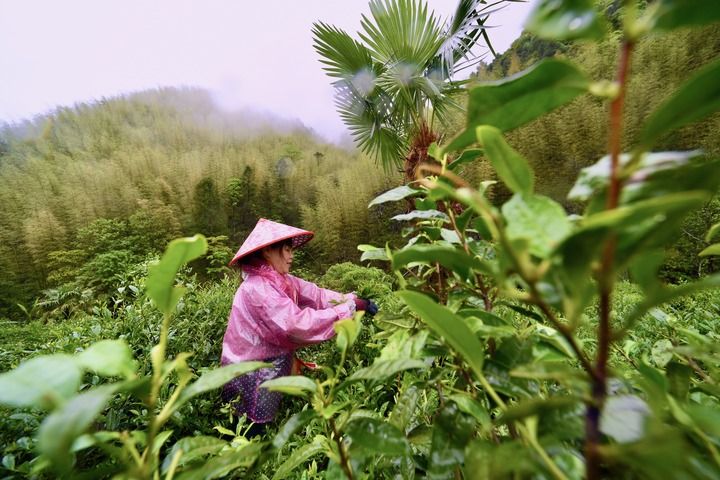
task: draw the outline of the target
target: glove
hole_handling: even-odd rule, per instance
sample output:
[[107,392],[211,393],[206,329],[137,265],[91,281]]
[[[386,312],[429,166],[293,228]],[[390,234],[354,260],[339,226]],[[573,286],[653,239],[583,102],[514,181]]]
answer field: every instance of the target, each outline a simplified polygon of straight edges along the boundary
[[378,307],[372,300],[356,297],[355,302],[356,310],[364,310],[368,315],[373,316],[377,313]]
[[368,306],[365,312],[371,316],[373,316],[378,312],[379,308],[378,305],[373,302],[372,300],[368,300]]

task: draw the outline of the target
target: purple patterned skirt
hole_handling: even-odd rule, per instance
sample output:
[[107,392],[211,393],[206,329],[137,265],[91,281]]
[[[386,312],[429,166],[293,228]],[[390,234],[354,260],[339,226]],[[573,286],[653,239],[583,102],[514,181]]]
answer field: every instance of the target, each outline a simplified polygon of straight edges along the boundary
[[246,413],[248,418],[256,423],[268,423],[274,419],[282,396],[280,392],[274,392],[258,387],[264,382],[278,377],[290,375],[293,362],[293,354],[289,352],[284,355],[263,360],[263,362],[272,363],[272,367],[264,368],[238,377],[225,384],[221,395],[223,401],[232,405],[236,415],[241,416]]

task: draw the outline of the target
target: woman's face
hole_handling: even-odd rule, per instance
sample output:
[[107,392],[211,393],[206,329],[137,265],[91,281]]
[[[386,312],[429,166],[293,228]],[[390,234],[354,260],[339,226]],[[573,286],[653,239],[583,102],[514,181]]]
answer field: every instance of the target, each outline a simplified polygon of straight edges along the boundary
[[282,274],[288,274],[293,260],[293,251],[292,247],[288,245],[285,245],[280,248],[267,248],[263,249],[263,256],[270,265],[278,272]]

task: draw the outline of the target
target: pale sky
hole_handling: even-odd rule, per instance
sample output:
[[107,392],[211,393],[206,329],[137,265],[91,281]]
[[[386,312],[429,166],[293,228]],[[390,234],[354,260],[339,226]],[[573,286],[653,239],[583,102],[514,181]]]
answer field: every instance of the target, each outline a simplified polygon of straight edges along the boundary
[[[249,108],[288,118],[297,118],[329,140],[336,141],[345,131],[335,111],[330,77],[325,76],[312,45],[311,24],[320,20],[346,30],[353,36],[360,27],[360,15],[369,12],[367,0],[285,0],[263,1],[233,0],[64,0],[0,0],[0,122],[15,122],[63,106],[162,86],[194,86],[209,89],[222,107],[229,109]],[[534,0],[527,3],[512,3],[492,16],[488,23],[496,27],[489,31],[496,49],[503,52],[518,35]],[[444,19],[455,9],[458,0],[429,0],[429,7]]]

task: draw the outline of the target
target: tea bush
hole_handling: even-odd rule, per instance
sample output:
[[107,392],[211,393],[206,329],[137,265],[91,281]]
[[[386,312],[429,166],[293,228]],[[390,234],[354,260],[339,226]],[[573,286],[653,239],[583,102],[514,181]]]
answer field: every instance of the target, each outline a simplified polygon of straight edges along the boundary
[[[442,145],[433,144],[427,152],[437,163],[420,165],[418,180],[379,195],[369,206],[412,199],[416,209],[391,219],[406,224],[402,249],[361,245],[362,259],[387,262],[394,276],[392,285],[382,271],[342,264],[320,281],[376,296],[384,310],[371,320],[359,314],[335,323],[334,352],[327,345],[305,352],[321,360],[317,371],[267,381],[261,386],[296,398],[263,437],[248,439],[245,419],[234,423],[212,392],[230,379],[263,365],[252,361],[214,370],[233,280],[205,289],[181,266],[206,252],[204,237],[174,240],[158,264],[150,264],[144,285],[128,285],[110,304],[98,305],[78,336],[44,337],[39,351],[76,353],[39,355],[0,376],[0,403],[16,409],[4,420],[11,435],[2,464],[14,474],[146,478],[217,478],[225,476],[267,478],[551,478],[555,479],[644,478],[706,479],[720,477],[720,363],[717,328],[719,274],[676,285],[663,284],[659,274],[668,247],[677,237],[688,214],[711,201],[720,186],[720,158],[698,151],[654,152],[660,138],[719,109],[720,61],[697,72],[651,114],[627,152],[623,153],[623,109],[633,49],[639,38],[720,19],[719,3],[659,0],[644,7],[624,1],[618,18],[623,26],[617,77],[611,81],[592,80],[573,63],[557,59],[546,60],[512,78],[471,88],[465,130]],[[586,207],[581,216],[570,216],[558,202],[535,192],[535,177],[529,163],[505,139],[504,133],[547,113],[583,94],[609,104],[608,155],[581,172],[569,196]],[[527,27],[545,38],[596,40],[605,36],[604,19],[589,0],[565,1],[539,1]],[[497,206],[484,195],[489,183],[473,186],[457,175],[457,167],[484,155],[512,196]],[[720,255],[720,223],[703,232],[703,257]],[[73,340],[100,334],[125,338],[76,345]],[[122,318],[123,332],[112,321]]]

